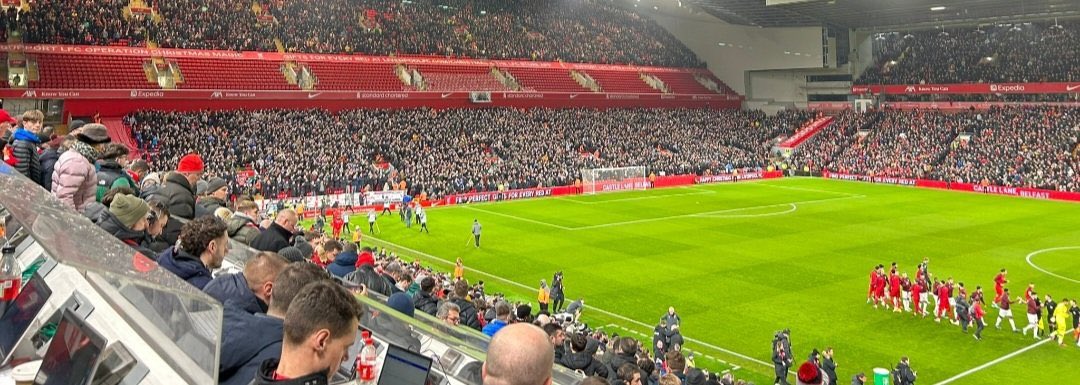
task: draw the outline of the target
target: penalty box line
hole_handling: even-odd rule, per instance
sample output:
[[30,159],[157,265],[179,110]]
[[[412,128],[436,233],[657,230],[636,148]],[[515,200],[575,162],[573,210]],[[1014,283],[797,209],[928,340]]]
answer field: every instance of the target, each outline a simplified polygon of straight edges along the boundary
[[[970,375],[986,369],[997,364],[1036,348],[1050,341],[1057,341],[1054,339],[1045,338],[1037,342],[991,361],[961,373],[933,385],[943,385],[948,384]],[[1071,329],[1065,333],[1070,333],[1074,330]]]
[[[761,360],[702,341],[684,336],[685,340],[737,357],[741,359],[771,368],[774,368],[772,363]],[[454,262],[417,250],[392,242],[373,237],[369,235],[366,240],[373,241],[398,248],[407,251],[416,255],[420,255],[432,260],[438,261],[448,266],[454,265]],[[590,305],[587,309],[646,328],[646,330],[652,330],[653,327],[642,322]],[[531,291],[536,288],[489,273],[475,269],[469,269],[473,272],[512,285]]]

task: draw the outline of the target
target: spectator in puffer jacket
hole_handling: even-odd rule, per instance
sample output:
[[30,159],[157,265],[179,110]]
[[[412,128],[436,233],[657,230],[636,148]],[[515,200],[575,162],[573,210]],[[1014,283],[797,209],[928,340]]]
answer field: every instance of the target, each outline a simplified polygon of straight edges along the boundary
[[21,126],[14,131],[8,144],[11,149],[11,153],[15,160],[14,169],[39,185],[44,186],[41,163],[39,158],[38,149],[42,142],[40,135],[44,118],[43,113],[37,109],[23,113]]
[[254,240],[261,232],[256,222],[258,215],[258,205],[250,200],[242,200],[237,203],[235,212],[228,222],[228,231],[231,238],[236,241],[245,245],[251,245]]
[[112,197],[108,211],[104,212],[97,223],[101,228],[129,246],[135,249],[147,257],[152,257],[157,254],[149,249],[150,239],[146,231],[149,225],[148,218],[150,207],[146,202],[136,196],[127,194],[119,194]]
[[343,251],[336,255],[334,261],[326,269],[333,275],[337,277],[343,278],[356,270],[359,256],[358,254],[356,245],[350,242],[345,244],[343,247]]
[[52,179],[52,193],[63,203],[69,207],[81,213],[91,202],[95,202],[95,196],[97,184],[97,176],[94,164],[105,144],[110,142],[106,127],[100,124],[89,124],[82,127],[80,133],[76,135],[74,139],[67,142],[71,147],[61,155],[56,164]]
[[246,263],[243,271],[238,273],[221,275],[215,278],[203,288],[204,292],[224,304],[231,301],[243,310],[251,314],[267,312],[269,298],[272,292],[274,279],[289,263],[285,258],[275,253],[267,252],[260,252]]
[[171,243],[175,243],[179,235],[182,224],[178,219],[193,220],[196,216],[195,183],[202,177],[204,166],[203,159],[197,154],[186,154],[180,161],[174,173],[167,174],[163,184],[153,199],[160,199],[168,208],[171,214],[170,221],[166,226],[164,238]]
[[216,217],[208,216],[198,218],[183,225],[180,236],[180,245],[172,247],[158,256],[158,263],[162,268],[171,272],[201,290],[212,280],[211,270],[220,268],[223,260],[229,249],[229,240],[226,229],[226,225]]
[[434,296],[434,291],[436,287],[435,280],[431,277],[426,277],[421,280],[420,286],[420,290],[414,297],[415,308],[420,311],[428,314],[434,316],[437,314],[439,304],[438,301]]
[[374,270],[374,258],[369,248],[364,248],[359,255],[357,261],[357,267],[355,271],[346,275],[343,279],[356,285],[364,285],[368,291],[378,293],[387,296],[393,294],[393,286],[387,278]]
[[451,301],[460,308],[460,313],[461,324],[465,325],[478,331],[482,329],[480,321],[477,314],[477,307],[468,299],[469,285],[466,279],[461,279],[454,283],[454,289]]
[[570,343],[571,351],[564,354],[559,364],[571,370],[580,370],[587,376],[598,376],[607,378],[608,374],[604,366],[593,358],[599,346],[599,342],[580,334],[575,333],[570,335]]

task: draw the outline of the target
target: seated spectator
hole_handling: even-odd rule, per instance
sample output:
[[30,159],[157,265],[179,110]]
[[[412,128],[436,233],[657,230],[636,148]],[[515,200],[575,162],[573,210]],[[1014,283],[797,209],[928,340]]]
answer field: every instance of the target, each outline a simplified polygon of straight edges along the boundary
[[283,327],[288,308],[304,287],[311,283],[330,280],[325,272],[310,264],[290,264],[283,268],[273,279],[272,289],[266,314],[248,313],[242,306],[231,300],[225,303],[222,329],[231,331],[223,334],[221,346],[221,358],[219,374],[219,385],[249,385],[264,361],[280,358],[283,338]]
[[500,301],[495,304],[496,317],[492,322],[483,327],[482,333],[490,337],[492,337],[510,323],[511,311],[510,305],[504,301]]
[[218,275],[203,288],[204,292],[222,303],[231,302],[248,313],[267,313],[267,304],[273,288],[273,280],[289,263],[285,258],[275,253],[267,252],[260,252],[247,261],[242,272]]
[[[318,247],[311,261],[322,268],[327,268],[334,263],[336,256],[342,252],[344,247],[340,242],[331,239],[329,240],[325,240],[322,245]],[[355,260],[353,263],[347,266],[354,267],[355,265]],[[355,249],[355,243],[352,248]]]
[[335,256],[334,260],[327,268],[328,271],[335,276],[343,278],[356,270],[356,267],[358,263],[358,254],[356,244],[350,242],[345,244],[342,251]]
[[295,211],[290,209],[286,209],[279,212],[273,223],[252,240],[251,247],[256,250],[265,251],[278,252],[283,249],[292,245],[292,239],[295,232],[298,221]]
[[216,210],[220,208],[228,208],[227,200],[229,191],[227,182],[221,178],[216,177],[211,179],[207,183],[207,188],[205,194],[200,197],[198,202],[207,212],[216,213]]
[[303,257],[302,252],[297,248],[293,246],[289,246],[282,249],[277,253],[290,262],[291,263],[297,263],[306,261]]
[[460,322],[469,327],[478,331],[482,330],[481,322],[478,316],[478,311],[476,307],[468,298],[469,290],[469,286],[466,280],[462,279],[454,282],[453,287],[453,292],[450,301],[460,308]]
[[197,218],[183,225],[180,236],[180,245],[169,248],[159,255],[157,261],[162,268],[171,272],[201,290],[212,280],[211,270],[220,268],[223,260],[229,249],[229,241],[225,224],[215,217],[209,216]]
[[460,322],[460,307],[454,303],[449,301],[444,301],[439,305],[436,317],[441,320],[447,325],[453,327],[458,326]]
[[148,216],[148,228],[147,232],[149,243],[148,248],[154,253],[146,255],[147,257],[154,258],[162,252],[172,246],[164,240],[162,236],[170,215],[166,207],[159,201],[151,200],[147,202],[151,210]]
[[262,363],[253,384],[257,385],[310,383],[315,384],[326,384],[347,356],[349,348],[354,344],[359,324],[358,320],[363,311],[362,307],[348,291],[336,283],[328,281],[318,281],[304,286],[289,306],[284,318],[283,337],[280,359],[270,358]]
[[149,248],[151,241],[147,232],[149,225],[148,219],[151,207],[143,200],[133,195],[119,194],[112,197],[108,210],[102,214],[101,220],[97,222],[98,226],[127,245],[135,249],[147,257],[152,257],[157,254]]
[[540,326],[545,332],[547,334],[555,352],[555,362],[561,361],[563,356],[565,353],[564,347],[565,343],[566,335],[561,325],[554,323],[547,323]]
[[95,198],[97,183],[97,175],[94,163],[100,154],[105,144],[110,142],[106,127],[100,124],[89,124],[80,128],[80,133],[75,135],[73,139],[66,142],[70,149],[62,153],[55,166],[55,170],[52,176],[52,192],[62,203],[78,212],[83,212],[90,203],[95,202]]
[[236,210],[228,222],[228,231],[231,238],[239,243],[250,246],[261,231],[256,222],[259,217],[258,212],[259,207],[256,203],[250,200],[240,200],[236,205]]
[[504,327],[500,333],[493,338],[488,348],[487,357],[482,369],[483,385],[550,385],[552,380],[553,358],[554,354],[545,334],[540,328],[529,324],[515,324]]

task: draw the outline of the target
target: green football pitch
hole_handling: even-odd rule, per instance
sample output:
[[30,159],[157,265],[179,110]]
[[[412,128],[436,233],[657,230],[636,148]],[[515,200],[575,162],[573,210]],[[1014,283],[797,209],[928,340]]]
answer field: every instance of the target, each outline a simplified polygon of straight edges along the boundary
[[[979,284],[992,301],[993,278],[1000,268],[1007,268],[1014,297],[1031,281],[1041,295],[1048,293],[1056,298],[1080,296],[1080,204],[805,178],[785,179],[429,208],[430,234],[418,233],[418,225],[407,230],[395,215],[379,217],[380,234],[364,237],[363,244],[384,247],[448,271],[452,260],[462,257],[469,281],[485,280],[490,291],[502,291],[515,298],[535,300],[538,283],[563,270],[568,299],[586,298],[585,320],[593,327],[651,342],[651,329],[670,305],[682,316],[683,333],[698,365],[715,370],[734,370],[736,377],[771,384],[770,343],[775,331],[790,327],[797,366],[815,348],[834,347],[840,383],[847,384],[855,373],[894,367],[901,356],[909,356],[921,384],[1056,384],[1080,381],[1080,350],[1073,341],[1064,348],[1028,337],[993,328],[998,309],[986,306],[988,326],[980,342],[953,325],[872,308],[865,303],[869,272],[874,265],[895,262],[912,277],[917,263],[929,256],[931,274],[964,282],[970,293]],[[475,218],[483,225],[482,248],[471,246],[470,226]],[[1027,325],[1024,306],[1013,306],[1018,328]],[[352,225],[366,227],[365,219],[356,215]]]

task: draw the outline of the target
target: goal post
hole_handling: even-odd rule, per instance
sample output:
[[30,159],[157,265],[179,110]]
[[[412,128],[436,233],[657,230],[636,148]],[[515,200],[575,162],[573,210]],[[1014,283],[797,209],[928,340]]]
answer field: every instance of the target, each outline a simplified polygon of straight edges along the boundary
[[582,189],[583,194],[593,194],[605,192],[637,190],[644,190],[649,188],[650,184],[646,175],[646,170],[644,166],[633,166],[627,167],[584,169],[581,171]]

